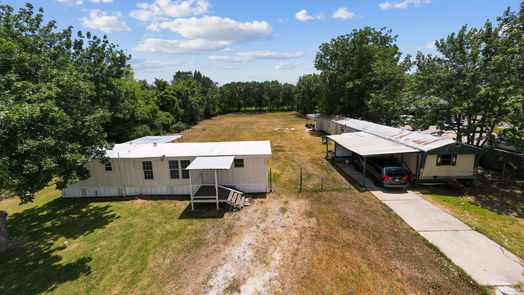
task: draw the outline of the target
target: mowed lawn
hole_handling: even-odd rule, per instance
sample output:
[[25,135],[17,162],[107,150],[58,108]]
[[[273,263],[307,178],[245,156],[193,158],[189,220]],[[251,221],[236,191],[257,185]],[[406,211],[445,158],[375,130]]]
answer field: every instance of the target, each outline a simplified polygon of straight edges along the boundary
[[[269,265],[275,274],[267,283],[255,286],[258,293],[275,294],[477,294],[485,292],[439,252],[424,242],[422,238],[371,194],[358,192],[323,159],[324,147],[318,134],[311,134],[304,129],[305,120],[290,112],[256,114],[228,114],[204,121],[190,130],[183,132],[185,141],[271,140],[273,155],[269,163],[273,176],[273,192],[264,199],[255,200],[252,206],[238,212],[219,212],[203,209],[189,212],[187,199],[182,197],[87,199],[68,200],[59,198],[59,192],[49,188],[40,192],[35,203],[19,206],[16,199],[0,200],[0,209],[9,211],[8,224],[12,234],[26,241],[0,254],[0,294],[202,294],[210,290],[206,284],[209,279],[205,265],[207,260],[219,266],[224,254],[246,236],[259,230],[259,234],[272,236],[271,242],[252,245],[254,258],[236,261],[234,265],[256,262],[263,266]],[[247,224],[263,224],[262,216],[273,217],[296,218],[285,223],[286,229],[274,233],[271,226],[259,229],[258,225],[245,229]],[[230,283],[215,293],[235,293],[244,289],[244,280],[225,277]],[[291,249],[278,255],[267,255],[261,250],[280,243],[279,250]],[[298,193],[299,169],[304,171],[304,192]],[[314,221],[307,227],[298,227],[302,219]],[[320,173],[324,176],[324,190],[320,192]],[[288,239],[288,232],[297,232],[296,238]],[[247,272],[246,277],[256,277],[255,271]],[[190,282],[204,282],[195,288]],[[300,203],[303,210],[293,210]],[[299,218],[291,212],[302,212]],[[274,287],[264,289],[267,284]]]
[[445,188],[435,187],[428,189],[422,189],[421,192],[431,201],[476,230],[484,234],[524,260],[524,192],[507,189],[481,187],[472,189],[466,196]]

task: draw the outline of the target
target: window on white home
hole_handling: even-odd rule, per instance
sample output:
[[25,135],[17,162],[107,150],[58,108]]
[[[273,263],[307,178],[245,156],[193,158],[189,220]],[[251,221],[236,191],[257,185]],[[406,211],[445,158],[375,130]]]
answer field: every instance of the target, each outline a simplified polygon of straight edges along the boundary
[[170,160],[169,163],[170,178],[173,179],[180,179],[179,165],[179,161],[177,160]]
[[237,168],[244,168],[244,159],[234,159],[234,167]]
[[154,179],[152,163],[151,161],[144,161],[142,162],[144,177],[144,179]]
[[185,169],[189,166],[190,162],[189,160],[181,160],[180,162],[182,178],[185,179],[189,179],[189,170]]
[[455,166],[456,164],[457,155],[455,154],[443,154],[441,155],[437,155],[437,161],[436,165],[439,166]]
[[106,163],[105,164],[105,171],[112,171],[112,163],[110,162]]

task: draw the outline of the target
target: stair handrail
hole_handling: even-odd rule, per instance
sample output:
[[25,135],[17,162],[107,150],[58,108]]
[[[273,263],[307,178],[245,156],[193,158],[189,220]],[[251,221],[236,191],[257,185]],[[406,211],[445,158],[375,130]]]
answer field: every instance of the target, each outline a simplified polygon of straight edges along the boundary
[[225,189],[238,193],[243,194],[245,193],[234,189],[231,189],[231,188],[220,185],[217,185],[217,186],[222,188]]

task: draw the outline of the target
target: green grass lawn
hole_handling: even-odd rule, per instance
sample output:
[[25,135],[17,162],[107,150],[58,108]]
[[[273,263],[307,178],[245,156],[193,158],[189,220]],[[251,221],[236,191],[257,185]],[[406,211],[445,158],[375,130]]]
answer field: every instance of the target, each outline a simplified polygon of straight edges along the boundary
[[[447,189],[441,188],[432,188],[434,189],[422,191],[430,200],[450,213],[474,229],[486,235],[524,260],[524,218],[520,217],[524,208],[524,196],[518,194],[514,192],[507,192],[503,194],[495,193],[493,189],[481,189],[482,192],[474,190],[466,196],[461,196]],[[494,208],[488,207],[488,203],[491,207],[496,200],[498,207]]]
[[[243,274],[245,278],[235,277],[222,289],[222,293],[241,289],[247,278],[255,278],[259,269],[278,265],[278,276],[262,285],[273,285],[266,294],[478,294],[483,292],[437,251],[427,245],[420,236],[371,194],[357,192],[324,158],[324,148],[318,133],[309,133],[304,129],[305,120],[290,112],[276,113],[228,114],[204,121],[183,133],[185,142],[232,140],[270,140],[274,152],[268,164],[273,174],[273,192],[265,199],[255,200],[253,206],[236,213],[202,209],[193,213],[188,208],[188,200],[183,198],[139,198],[61,199],[58,192],[50,187],[39,193],[34,203],[19,206],[15,198],[0,200],[0,210],[8,210],[8,226],[14,236],[21,237],[27,241],[0,253],[0,295],[37,294],[205,294],[210,277],[208,265],[213,265],[211,272],[228,256],[222,255],[256,231],[259,238],[267,235],[271,238],[251,246],[255,257],[248,261],[257,265],[256,272]],[[275,228],[272,224],[259,227],[266,217],[286,225],[283,236],[271,231]],[[304,172],[303,193],[297,192],[300,167]],[[324,191],[320,193],[320,174],[324,175]],[[276,264],[274,254],[278,252],[283,258]],[[235,260],[235,267],[244,268],[243,263]]]
[[[48,291],[54,294],[146,294],[170,283],[171,278],[176,276],[180,270],[175,257],[184,256],[184,252],[194,251],[203,245],[201,233],[209,222],[219,222],[213,217],[220,217],[221,213],[211,210],[194,213],[188,211],[187,202],[168,198],[124,201],[117,199],[61,199],[57,191],[49,188],[39,194],[34,203],[18,206],[15,199],[2,202],[0,208],[9,212],[8,226],[14,236],[27,238],[27,242],[21,245],[0,253],[0,294],[37,294]],[[165,258],[174,260],[166,265]]]

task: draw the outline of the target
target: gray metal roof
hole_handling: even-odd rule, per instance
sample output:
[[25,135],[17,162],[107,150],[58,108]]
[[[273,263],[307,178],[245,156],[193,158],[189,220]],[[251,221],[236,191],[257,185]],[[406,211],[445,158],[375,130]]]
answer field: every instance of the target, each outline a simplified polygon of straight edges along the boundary
[[355,119],[337,116],[333,121],[333,122],[377,136],[387,139],[400,144],[426,152],[438,148],[457,142],[451,139],[446,139],[427,134],[407,130],[383,125]]
[[354,132],[350,133],[345,133],[337,135],[329,135],[327,137],[335,141],[346,149],[354,152],[362,156],[372,156],[396,154],[407,153],[416,153],[420,152],[419,150],[388,140],[382,138],[365,132]]
[[144,144],[163,143],[168,143],[176,140],[182,137],[182,135],[176,134],[172,135],[162,136],[146,136],[122,143],[123,144]]
[[321,116],[321,114],[319,113],[313,113],[311,114],[306,114],[306,117],[311,120],[315,120],[316,118]]
[[229,142],[195,142],[177,143],[143,144],[118,144],[114,146],[112,150],[106,150],[106,156],[110,158],[135,158],[166,157],[199,157],[222,156],[251,156],[270,157],[272,153],[269,141],[234,141]]

